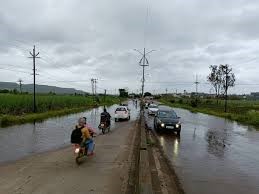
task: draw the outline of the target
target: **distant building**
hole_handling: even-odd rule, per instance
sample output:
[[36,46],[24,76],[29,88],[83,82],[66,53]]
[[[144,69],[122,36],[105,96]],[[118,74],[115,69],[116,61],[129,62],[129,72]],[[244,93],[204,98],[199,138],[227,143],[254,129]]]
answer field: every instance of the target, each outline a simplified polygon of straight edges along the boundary
[[252,92],[250,95],[251,97],[255,99],[259,99],[259,92]]

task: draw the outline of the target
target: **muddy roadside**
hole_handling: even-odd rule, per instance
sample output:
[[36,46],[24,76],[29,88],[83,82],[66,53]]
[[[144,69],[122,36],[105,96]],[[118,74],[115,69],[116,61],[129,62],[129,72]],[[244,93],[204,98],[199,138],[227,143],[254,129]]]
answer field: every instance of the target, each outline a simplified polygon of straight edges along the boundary
[[148,147],[149,156],[151,171],[152,178],[152,182],[154,193],[161,194],[183,194],[185,193],[176,173],[175,173],[174,169],[169,160],[166,156],[162,148],[159,144],[157,139],[154,134],[150,131],[147,131]]

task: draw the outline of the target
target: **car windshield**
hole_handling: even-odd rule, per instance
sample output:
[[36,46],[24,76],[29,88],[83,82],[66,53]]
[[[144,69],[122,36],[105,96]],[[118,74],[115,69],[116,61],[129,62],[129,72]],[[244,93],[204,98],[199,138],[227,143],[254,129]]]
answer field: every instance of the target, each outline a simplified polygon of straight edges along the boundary
[[120,107],[115,110],[117,111],[125,111],[127,110],[123,107]]
[[156,105],[150,105],[149,108],[158,108],[158,106]]
[[164,118],[177,118],[177,116],[175,112],[173,111],[160,111],[158,114],[159,117]]

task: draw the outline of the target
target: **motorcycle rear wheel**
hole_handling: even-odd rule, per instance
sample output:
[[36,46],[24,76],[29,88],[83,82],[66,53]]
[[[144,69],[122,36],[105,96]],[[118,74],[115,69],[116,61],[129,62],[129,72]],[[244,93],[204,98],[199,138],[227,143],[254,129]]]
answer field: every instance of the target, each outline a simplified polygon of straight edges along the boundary
[[82,157],[78,156],[77,156],[75,160],[77,165],[80,165],[81,163],[80,158]]
[[80,150],[80,151],[75,159],[76,164],[79,165],[81,164],[81,160],[80,160],[83,156],[83,151]]

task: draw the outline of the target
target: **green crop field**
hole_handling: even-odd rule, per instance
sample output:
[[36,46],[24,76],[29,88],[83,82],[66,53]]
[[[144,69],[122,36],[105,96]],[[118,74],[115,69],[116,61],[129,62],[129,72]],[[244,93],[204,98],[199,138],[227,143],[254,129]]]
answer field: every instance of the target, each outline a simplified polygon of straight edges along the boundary
[[71,112],[75,112],[95,106],[102,105],[111,105],[120,102],[120,98],[112,96],[100,96],[98,102],[91,96],[80,96],[58,95],[36,95],[37,114],[33,113],[33,96],[30,94],[0,94],[0,125],[7,125],[19,123],[24,123],[37,120],[41,120],[49,117],[67,114]]
[[[36,98],[37,112],[45,112],[51,110],[59,110],[65,108],[74,108],[88,106],[92,106],[96,103],[93,99],[92,97],[77,96],[61,95],[37,95]],[[0,94],[0,114],[12,114],[16,115],[33,112],[33,96],[31,95],[24,95],[4,94]],[[116,101],[114,97],[107,96],[105,100],[105,103],[110,104],[114,102],[115,103]],[[100,97],[100,103],[104,103],[104,97]]]

